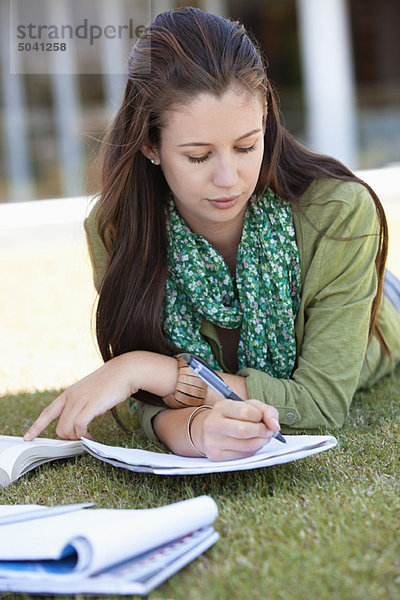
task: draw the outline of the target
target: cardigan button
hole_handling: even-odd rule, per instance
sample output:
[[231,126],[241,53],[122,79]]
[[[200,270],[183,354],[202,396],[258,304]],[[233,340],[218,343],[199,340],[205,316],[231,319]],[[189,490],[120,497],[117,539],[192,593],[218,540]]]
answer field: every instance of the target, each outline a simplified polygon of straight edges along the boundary
[[296,416],[296,414],[292,411],[288,411],[285,416],[285,418],[286,422],[291,423],[295,420]]

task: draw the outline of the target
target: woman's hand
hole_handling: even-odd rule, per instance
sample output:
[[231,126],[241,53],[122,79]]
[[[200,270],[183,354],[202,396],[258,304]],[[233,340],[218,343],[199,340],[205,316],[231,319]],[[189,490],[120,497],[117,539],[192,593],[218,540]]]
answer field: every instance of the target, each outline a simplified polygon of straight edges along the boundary
[[90,422],[97,416],[101,415],[111,408],[122,402],[137,390],[126,373],[126,365],[119,357],[106,363],[96,371],[76,383],[66,390],[45,408],[24,436],[25,441],[29,441],[37,437],[54,419],[59,418],[56,430],[57,435],[63,439],[79,439],[83,436],[91,437],[87,429]]
[[194,417],[190,425],[190,432],[192,440],[198,452],[191,445],[188,434],[188,424],[193,408],[173,409],[163,410],[156,415],[153,420],[154,429],[157,436],[172,452],[185,456],[198,456],[202,453],[212,460],[226,460],[250,456],[270,441],[273,433],[280,430],[278,419],[278,411],[273,407],[254,399],[243,402],[222,399],[214,403],[209,403],[207,396],[205,404],[212,404],[211,408],[199,411]]
[[191,428],[192,438],[197,448],[210,459],[216,461],[227,460],[249,456],[253,454],[271,440],[273,433],[280,430],[278,419],[278,412],[275,408],[257,400],[252,399],[242,403],[224,399],[220,401],[210,410],[202,411],[194,418]]
[[[137,351],[124,354],[114,358],[107,362],[97,370],[70,387],[59,396],[46,408],[42,412],[24,436],[24,440],[30,441],[36,437],[55,419],[59,418],[56,430],[57,435],[63,439],[80,439],[82,436],[92,438],[88,431],[88,425],[94,418],[103,414],[125,400],[141,388],[158,395],[165,395],[175,389],[177,376],[177,361],[173,358],[146,352]],[[159,374],[157,378],[153,377],[155,373]]]

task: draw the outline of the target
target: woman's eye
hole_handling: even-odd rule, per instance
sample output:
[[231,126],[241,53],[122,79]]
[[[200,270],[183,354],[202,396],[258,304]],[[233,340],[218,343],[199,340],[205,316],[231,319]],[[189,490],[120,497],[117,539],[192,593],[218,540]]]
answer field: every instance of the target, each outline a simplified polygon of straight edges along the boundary
[[257,149],[257,147],[255,143],[252,146],[248,147],[238,147],[237,150],[241,153],[247,153]]
[[188,156],[190,162],[195,163],[202,163],[206,161],[208,159],[209,155],[207,153],[207,155],[200,157],[196,157]]
[[[196,164],[202,163],[209,159],[210,155],[210,153],[206,154],[206,155],[199,157],[188,156],[189,161],[192,163],[198,163]],[[236,150],[240,153],[246,154],[257,149],[257,147],[255,143],[252,146],[248,147],[237,147]]]

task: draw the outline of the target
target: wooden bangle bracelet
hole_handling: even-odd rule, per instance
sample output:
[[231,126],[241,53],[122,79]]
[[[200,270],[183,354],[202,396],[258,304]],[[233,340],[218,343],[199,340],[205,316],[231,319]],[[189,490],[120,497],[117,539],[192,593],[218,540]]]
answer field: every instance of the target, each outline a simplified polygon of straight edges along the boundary
[[179,354],[174,357],[178,360],[178,377],[175,392],[163,397],[164,403],[170,408],[196,407],[202,405],[206,397],[207,391],[207,386],[193,371],[182,358],[184,354]]

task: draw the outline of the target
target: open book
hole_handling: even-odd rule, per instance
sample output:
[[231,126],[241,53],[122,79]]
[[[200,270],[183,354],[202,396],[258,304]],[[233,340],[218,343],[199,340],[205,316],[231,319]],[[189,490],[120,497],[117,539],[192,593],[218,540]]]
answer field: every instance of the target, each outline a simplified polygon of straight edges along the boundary
[[[74,512],[57,514],[57,507],[21,506],[0,506],[0,591],[47,593],[145,594],[211,546],[219,537],[212,526],[217,516],[218,510],[215,501],[207,495],[158,508],[140,510],[118,509],[86,509],[71,507]],[[15,515],[30,508],[30,516],[18,522],[12,522]],[[35,510],[38,514],[38,519],[31,515]],[[69,507],[58,507],[64,511]]]
[[32,469],[46,462],[67,457],[83,454],[83,450],[81,442],[67,441],[42,438],[38,438],[32,442],[24,442],[22,437],[0,435],[0,486],[5,487]]

